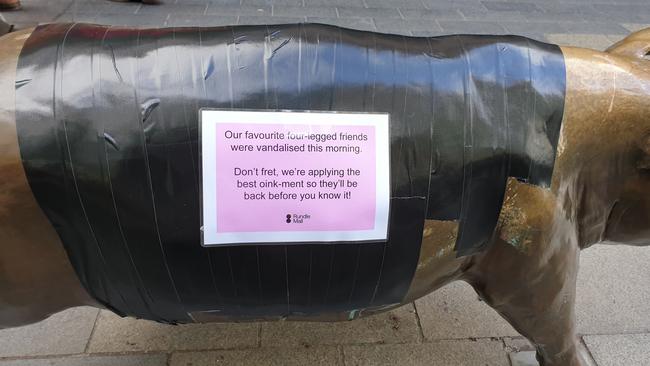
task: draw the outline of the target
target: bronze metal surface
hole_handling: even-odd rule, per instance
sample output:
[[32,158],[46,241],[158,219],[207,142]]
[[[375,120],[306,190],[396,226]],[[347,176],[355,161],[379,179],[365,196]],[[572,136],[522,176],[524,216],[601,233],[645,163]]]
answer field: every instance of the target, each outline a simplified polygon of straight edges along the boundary
[[465,277],[485,300],[536,346],[538,358],[543,365],[588,365],[590,360],[575,334],[575,312],[576,280],[580,249],[604,241],[635,245],[649,245],[650,236],[650,177],[648,173],[650,120],[650,61],[645,59],[650,45],[650,29],[633,34],[604,52],[571,47],[562,47],[566,65],[567,83],[564,117],[551,191],[510,181],[493,247],[489,251],[474,258],[474,265],[466,272]]
[[457,258],[454,248],[458,233],[458,223],[454,221],[448,221],[426,220],[424,225],[423,236],[421,247],[420,256],[414,277],[404,302],[409,302],[421,297],[442,286],[447,283],[459,278],[461,274],[461,268],[468,262],[470,257],[463,257]]
[[[544,189],[510,179],[493,244],[487,252],[474,256],[466,270],[462,269],[463,262],[453,264],[454,256],[448,256],[446,273],[462,272],[460,278],[470,283],[484,300],[497,311],[536,346],[538,358],[542,365],[589,365],[590,359],[576,336],[575,311],[576,281],[580,250],[596,243],[605,242],[638,245],[650,245],[650,117],[650,61],[647,57],[650,47],[650,30],[644,30],[633,34],[604,52],[572,47],[562,47],[566,65],[567,83],[564,117],[551,189]],[[419,266],[411,288],[426,293],[439,286],[441,274],[425,274],[426,265],[436,254],[426,242],[426,229]],[[418,289],[436,283],[427,289]]]

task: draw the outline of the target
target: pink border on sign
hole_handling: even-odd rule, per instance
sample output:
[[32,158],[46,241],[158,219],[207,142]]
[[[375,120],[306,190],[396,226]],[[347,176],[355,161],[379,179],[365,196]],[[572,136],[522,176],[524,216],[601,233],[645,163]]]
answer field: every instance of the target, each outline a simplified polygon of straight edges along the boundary
[[[376,173],[375,126],[292,125],[270,124],[218,123],[217,130],[215,171],[216,177],[217,232],[340,231],[373,229],[375,222]],[[228,139],[224,136],[245,136],[246,131],[262,134],[282,133],[285,138],[265,140]],[[258,146],[277,145],[304,148],[305,152],[257,152]],[[289,135],[295,136],[313,134],[333,136],[334,132],[338,140],[321,143],[305,139],[288,139]],[[360,152],[308,152],[310,146],[324,149],[342,147],[358,147]],[[350,136],[367,136],[367,141],[340,141],[341,133]],[[235,146],[239,148],[252,146],[254,151],[232,151]],[[360,175],[348,176],[349,170],[360,171]],[[287,215],[303,219],[293,220],[287,223]],[[246,174],[255,172],[268,174],[263,176]],[[286,184],[284,188],[267,188],[282,184]],[[290,171],[295,175],[282,175]],[[306,187],[315,183],[316,187]]]
[[[207,246],[252,243],[333,242],[382,241],[387,239],[390,196],[389,116],[384,114],[317,112],[201,110],[200,118],[202,201],[202,243]],[[321,136],[336,133],[365,136],[367,140],[345,139],[319,141],[288,139],[289,131],[295,135],[314,134]],[[307,148],[308,144],[322,146],[351,146],[361,151],[349,150],[316,152]],[[267,152],[256,150],[259,144],[276,147],[287,144],[294,150],[304,144],[303,151],[277,151]],[[236,136],[232,133],[247,131],[258,133],[281,133],[285,136],[268,136],[263,141],[252,137]],[[235,142],[242,145],[253,145],[243,149],[230,147]],[[293,169],[295,175],[283,174],[281,170]],[[351,177],[348,169],[361,172]],[[262,181],[269,183],[269,187],[260,186]],[[312,194],[311,199],[302,196]],[[231,131],[226,138],[225,131]]]

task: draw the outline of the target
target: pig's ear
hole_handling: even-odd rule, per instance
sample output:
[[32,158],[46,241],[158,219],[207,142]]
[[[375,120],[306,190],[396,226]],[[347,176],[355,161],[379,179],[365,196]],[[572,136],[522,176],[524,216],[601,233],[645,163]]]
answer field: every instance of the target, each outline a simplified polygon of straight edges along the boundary
[[635,32],[608,48],[606,52],[623,56],[650,60],[650,27],[642,30]]

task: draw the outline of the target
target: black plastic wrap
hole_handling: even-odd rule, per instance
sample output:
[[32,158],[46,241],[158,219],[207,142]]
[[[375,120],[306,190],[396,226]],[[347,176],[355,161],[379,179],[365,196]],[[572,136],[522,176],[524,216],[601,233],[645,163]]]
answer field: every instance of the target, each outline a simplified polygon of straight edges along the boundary
[[[460,225],[456,249],[458,256],[470,255],[488,244],[495,228],[509,175],[538,186],[549,186],[564,104],[565,72],[563,58],[558,47],[514,36],[449,36],[433,38],[414,38],[340,29],[322,25],[295,25],[137,30],[80,24],[40,25],[28,39],[20,57],[16,85],[17,128],[24,165],[33,193],[56,229],[84,286],[97,300],[121,314],[173,323],[192,321],[191,313],[211,312],[228,319],[297,316],[317,316],[402,303],[419,259],[424,219],[458,220]],[[201,247],[200,230],[198,120],[200,108],[381,112],[390,113],[391,157],[391,207],[388,242]]]

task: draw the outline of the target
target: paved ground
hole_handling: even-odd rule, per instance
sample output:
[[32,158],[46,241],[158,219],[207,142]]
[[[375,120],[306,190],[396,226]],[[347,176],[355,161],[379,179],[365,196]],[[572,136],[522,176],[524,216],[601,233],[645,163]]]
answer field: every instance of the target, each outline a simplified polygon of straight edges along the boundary
[[[478,299],[467,285],[454,284],[390,313],[349,323],[325,324],[304,323],[220,324],[172,327],[117,317],[107,312],[86,308],[71,309],[33,326],[0,331],[0,366],[79,366],[170,365],[174,366],[237,365],[533,365],[530,348],[507,323]],[[136,4],[117,4],[99,0],[23,0],[24,11],[3,14],[20,28],[51,21],[80,21],[122,25],[161,26],[278,23],[308,21],[334,24],[354,28],[412,35],[437,35],[451,33],[516,33],[551,42],[603,49],[631,31],[650,25],[650,7],[647,0],[511,0],[507,1],[445,0],[168,0],[165,5],[155,7]],[[650,365],[650,248],[635,248],[598,246],[583,253],[579,286],[578,322],[582,340],[599,366]]]

